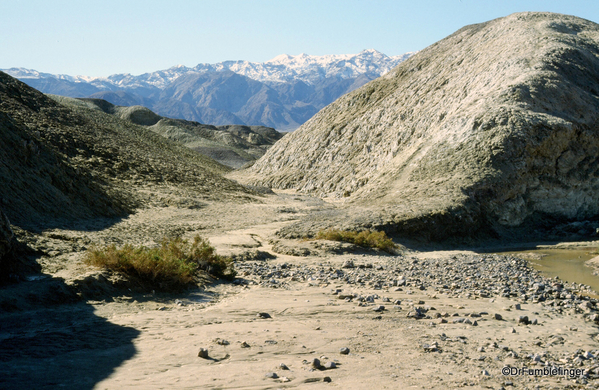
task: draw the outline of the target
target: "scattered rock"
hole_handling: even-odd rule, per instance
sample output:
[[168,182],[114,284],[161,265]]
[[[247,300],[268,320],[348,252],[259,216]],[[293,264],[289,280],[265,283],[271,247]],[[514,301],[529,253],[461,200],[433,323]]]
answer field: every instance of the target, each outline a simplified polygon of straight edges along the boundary
[[528,316],[519,316],[518,323],[518,324],[522,324],[526,325],[530,324],[530,322]]
[[205,359],[208,359],[209,357],[208,350],[204,348],[200,348],[198,355],[198,357]]
[[346,347],[342,347],[340,350],[340,354],[346,355],[350,353],[350,349]]
[[318,358],[314,358],[310,364],[313,369],[322,369],[322,366],[320,360]]

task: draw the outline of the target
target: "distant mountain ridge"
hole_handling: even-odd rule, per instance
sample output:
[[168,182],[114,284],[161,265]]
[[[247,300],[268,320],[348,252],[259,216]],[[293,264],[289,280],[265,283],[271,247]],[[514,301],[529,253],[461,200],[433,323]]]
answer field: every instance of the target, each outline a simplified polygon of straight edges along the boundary
[[294,56],[283,54],[263,63],[244,61],[227,61],[215,64],[200,64],[192,68],[180,65],[167,69],[135,76],[130,74],[116,74],[106,77],[56,75],[23,68],[14,68],[2,70],[12,76],[45,93],[74,97],[101,98],[118,105],[144,105],[161,115],[217,125],[235,124],[268,126],[283,130],[293,130],[306,121],[322,108],[343,95],[386,73],[413,54],[411,53],[390,57],[375,50],[365,50],[357,54],[316,56],[304,54]]

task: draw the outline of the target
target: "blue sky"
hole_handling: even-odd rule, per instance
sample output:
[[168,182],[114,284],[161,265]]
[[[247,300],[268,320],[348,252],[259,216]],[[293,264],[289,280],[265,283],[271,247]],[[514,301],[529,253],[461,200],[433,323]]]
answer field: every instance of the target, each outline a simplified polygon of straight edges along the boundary
[[238,59],[260,62],[266,61],[280,54],[346,54],[372,48],[391,56],[421,49],[445,37],[465,25],[482,22],[520,11],[545,11],[572,14],[599,23],[599,0],[542,1],[480,0],[422,0],[418,1],[382,0],[359,1],[345,0],[245,0],[170,0],[166,1],[110,0],[91,1],[83,0],[7,0],[0,3],[0,68],[23,67],[45,72],[75,75],[106,76],[116,73],[140,74],[181,64],[188,66]]

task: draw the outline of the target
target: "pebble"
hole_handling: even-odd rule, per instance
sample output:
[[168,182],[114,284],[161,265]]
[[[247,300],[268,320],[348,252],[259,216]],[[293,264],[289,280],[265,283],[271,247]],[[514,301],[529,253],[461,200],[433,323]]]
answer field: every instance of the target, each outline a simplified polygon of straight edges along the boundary
[[276,379],[279,378],[278,374],[274,372],[269,372],[264,375],[268,378]]
[[320,369],[322,368],[320,360],[318,358],[314,358],[311,363],[311,367],[315,369]]
[[528,316],[519,316],[518,323],[518,324],[522,324],[526,325],[530,324],[530,322]]
[[283,370],[289,370],[289,368],[285,363],[281,363],[279,367]]
[[250,345],[246,342],[245,341],[241,343],[241,348],[250,348]]
[[350,349],[346,347],[342,347],[340,350],[340,354],[347,355],[350,353]]
[[208,350],[204,348],[200,348],[198,355],[198,357],[206,359],[210,358],[209,357]]
[[[394,314],[403,306],[408,317],[417,320],[435,318],[434,324],[447,323],[447,317],[454,316],[452,320],[459,324],[464,323],[474,326],[481,324],[473,319],[490,314],[486,312],[465,313],[459,307],[460,312],[443,313],[428,312],[434,308],[419,307],[418,299],[410,300],[410,294],[415,295],[425,291],[431,296],[443,295],[452,298],[484,299],[494,302],[503,299],[513,300],[511,304],[506,301],[505,312],[521,311],[525,304],[541,305],[552,315],[577,315],[594,324],[599,324],[598,299],[587,296],[590,288],[581,284],[564,282],[558,278],[548,279],[529,266],[526,260],[510,255],[484,254],[458,254],[438,258],[420,259],[410,256],[386,256],[383,261],[378,257],[355,258],[335,265],[331,261],[313,265],[303,264],[277,264],[261,261],[237,261],[235,266],[239,274],[248,279],[239,279],[241,284],[254,284],[266,288],[293,288],[291,283],[309,283],[313,286],[323,286],[334,285],[335,304],[353,304],[378,310],[383,306],[377,303],[393,302]],[[596,365],[598,351],[589,352],[594,358],[587,358],[582,351],[566,358],[561,355],[546,353],[541,361],[532,361],[537,364],[541,362],[562,362],[565,368],[577,368],[576,363],[590,369]],[[382,291],[401,291],[407,298],[402,301],[373,294],[361,296],[353,292],[361,288],[369,288]],[[532,345],[548,349],[552,346],[565,343],[558,337],[547,337],[536,341]],[[538,325],[540,320],[524,315],[517,316],[515,322],[521,325]],[[508,355],[518,359],[524,358],[525,354],[520,351],[521,358],[514,350],[501,348]],[[499,321],[505,321],[504,314],[492,313],[489,318]],[[441,350],[440,346],[428,345],[427,351]],[[259,318],[272,318],[268,313],[258,313]],[[349,354],[349,348],[341,348],[340,354]],[[501,361],[506,355],[492,357]],[[507,331],[517,333],[516,328],[508,328]],[[467,342],[456,337],[453,341]],[[568,331],[575,331],[576,327],[571,327]]]
[[325,362],[324,368],[327,369],[335,369],[337,367],[335,362],[331,361],[330,361],[326,363]]

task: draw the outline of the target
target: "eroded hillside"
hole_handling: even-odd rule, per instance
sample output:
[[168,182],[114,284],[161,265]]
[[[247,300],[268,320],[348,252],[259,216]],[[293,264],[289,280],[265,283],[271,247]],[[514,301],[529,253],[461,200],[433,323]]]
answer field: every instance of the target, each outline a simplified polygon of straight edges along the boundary
[[599,102],[599,25],[580,18],[550,13],[521,13],[464,28],[418,53],[386,75],[343,97],[324,109],[298,130],[276,144],[250,170],[253,182],[278,188],[292,188],[326,197],[345,198],[352,206],[352,213],[338,218],[323,217],[323,224],[344,223],[365,226],[385,226],[390,230],[428,234],[432,237],[476,233],[483,227],[496,231],[529,224],[536,227],[549,221],[587,219],[599,214],[599,199],[595,196],[599,185],[599,129],[597,125]]
[[0,175],[2,182],[0,189],[1,207],[12,224],[29,229],[39,229],[78,219],[88,219],[96,217],[124,215],[145,204],[158,201],[144,191],[150,186],[170,187],[171,191],[189,194],[190,199],[232,199],[247,193],[246,188],[221,176],[230,169],[177,143],[166,139],[141,126],[86,107],[66,107],[0,71]]

